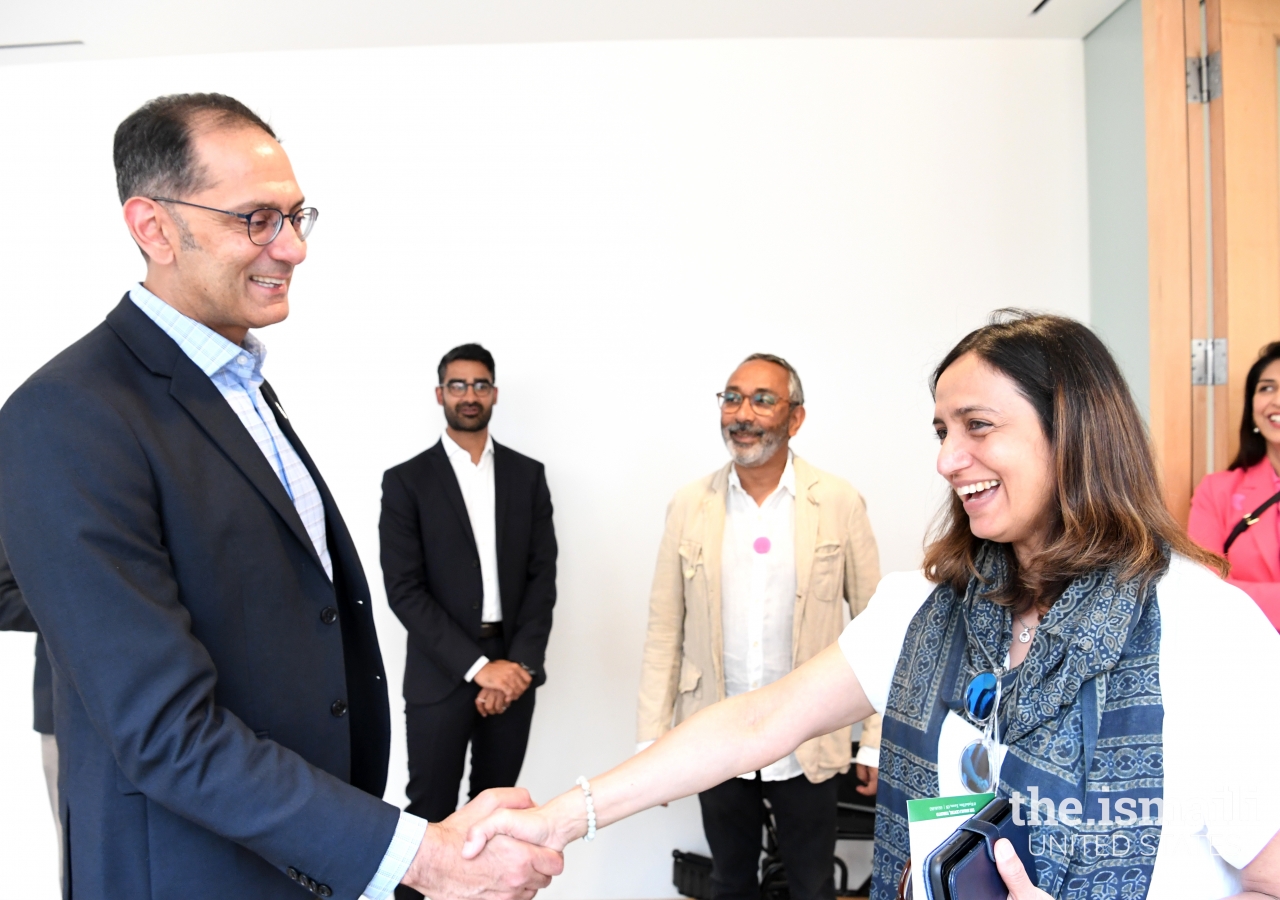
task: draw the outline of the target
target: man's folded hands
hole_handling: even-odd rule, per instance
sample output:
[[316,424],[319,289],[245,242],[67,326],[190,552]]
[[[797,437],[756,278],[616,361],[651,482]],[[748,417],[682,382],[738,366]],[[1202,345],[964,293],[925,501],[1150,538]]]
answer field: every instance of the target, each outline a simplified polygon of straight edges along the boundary
[[464,847],[474,826],[493,815],[518,810],[530,810],[534,805],[527,791],[521,788],[499,788],[485,791],[444,821],[429,824],[418,851],[402,882],[434,900],[528,900],[563,870],[563,858],[559,850],[537,845],[542,841],[526,842],[496,827],[478,847]]

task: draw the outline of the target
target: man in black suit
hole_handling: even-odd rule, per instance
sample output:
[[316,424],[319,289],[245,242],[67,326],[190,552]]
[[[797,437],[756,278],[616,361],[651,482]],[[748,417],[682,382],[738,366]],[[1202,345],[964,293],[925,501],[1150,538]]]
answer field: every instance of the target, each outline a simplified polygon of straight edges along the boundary
[[64,896],[77,900],[337,897],[383,900],[402,879],[442,900],[505,884],[490,896],[525,899],[563,865],[557,854],[513,843],[489,860],[462,861],[459,851],[469,822],[498,804],[527,804],[518,791],[489,794],[448,821],[425,824],[382,801],[391,733],[388,698],[367,585],[355,546],[330,492],[261,369],[266,349],[249,330],[277,323],[288,315],[289,286],[317,212],[306,205],[287,157],[269,126],[232,97],[198,94],[158,98],[127,117],[115,134],[115,165],[125,221],[148,271],[100,325],[39,370],[0,409],[0,538],[53,661],[65,856]]
[[551,501],[542,464],[491,440],[487,427],[498,398],[492,354],[476,343],[451,349],[439,363],[436,396],[448,424],[442,439],[427,451],[385,473],[380,528],[382,565],[389,604],[409,631],[404,686],[409,758],[408,811],[436,822],[456,809],[467,745],[472,745],[470,797],[488,788],[515,785],[524,758],[537,689],[545,680],[544,661],[555,599],[556,548]]

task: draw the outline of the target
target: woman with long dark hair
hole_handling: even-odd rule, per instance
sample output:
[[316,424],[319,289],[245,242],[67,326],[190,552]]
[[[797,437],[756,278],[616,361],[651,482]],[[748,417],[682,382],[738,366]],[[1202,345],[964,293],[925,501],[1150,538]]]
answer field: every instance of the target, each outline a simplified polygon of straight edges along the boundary
[[1238,453],[1226,471],[1207,475],[1198,486],[1192,502],[1188,531],[1193,540],[1208,550],[1226,556],[1232,566],[1228,580],[1248,593],[1276,628],[1280,629],[1280,492],[1280,341],[1266,345],[1247,374]]
[[1274,688],[1280,681],[1280,638],[1246,595],[1221,580],[1222,560],[1191,542],[1165,508],[1145,428],[1114,360],[1089,328],[1066,318],[1012,312],[967,335],[938,366],[933,379],[939,472],[952,490],[922,571],[884,577],[867,610],[851,622],[837,643],[778,682],[705,709],[620,766],[534,810],[505,810],[469,828],[464,851],[473,855],[495,833],[560,848],[610,823],[783,758],[801,742],[882,711],[883,719],[872,897],[892,900],[909,856],[908,800],[991,791],[1010,800],[1030,824],[1034,866],[1027,870],[1007,840],[993,845],[999,871],[1013,900],[1210,900],[1240,894],[1280,896],[1280,792]]

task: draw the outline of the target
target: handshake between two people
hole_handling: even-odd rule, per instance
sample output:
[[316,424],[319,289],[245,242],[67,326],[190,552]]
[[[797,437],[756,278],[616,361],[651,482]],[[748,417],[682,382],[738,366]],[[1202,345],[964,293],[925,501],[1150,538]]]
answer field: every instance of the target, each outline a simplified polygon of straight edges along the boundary
[[800,744],[866,718],[873,709],[839,646],[834,644],[777,682],[708,706],[663,735],[654,744],[591,781],[589,808],[586,784],[571,789],[537,808],[525,790],[514,788],[490,789],[442,822],[430,824],[403,882],[434,900],[528,900],[563,870],[563,849],[571,841],[587,836],[589,817],[599,829],[647,809],[702,791],[744,772],[755,771],[793,752]]
[[532,682],[532,674],[518,663],[506,660],[492,660],[480,669],[472,680],[481,688],[474,703],[481,716],[504,714],[508,707],[527,691]]
[[572,792],[538,808],[524,788],[498,788],[487,790],[442,822],[429,824],[418,851],[402,882],[434,900],[529,900],[563,871],[563,847],[587,832],[585,804],[580,798],[576,815],[566,809],[555,810],[571,803]]

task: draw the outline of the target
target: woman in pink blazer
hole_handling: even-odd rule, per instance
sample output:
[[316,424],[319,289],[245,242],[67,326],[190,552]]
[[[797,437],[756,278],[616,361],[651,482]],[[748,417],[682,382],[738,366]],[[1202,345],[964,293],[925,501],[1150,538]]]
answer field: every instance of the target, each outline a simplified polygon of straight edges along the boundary
[[[1280,490],[1280,410],[1280,341],[1264,347],[1257,362],[1250,368],[1246,381],[1246,403],[1242,422],[1238,454],[1226,471],[1206,475],[1194,494],[1188,527],[1190,537],[1203,547],[1220,554],[1234,527]],[[1280,502],[1269,508],[1234,541],[1226,555],[1232,567],[1228,581],[1246,591],[1262,609],[1275,628],[1280,629]]]

